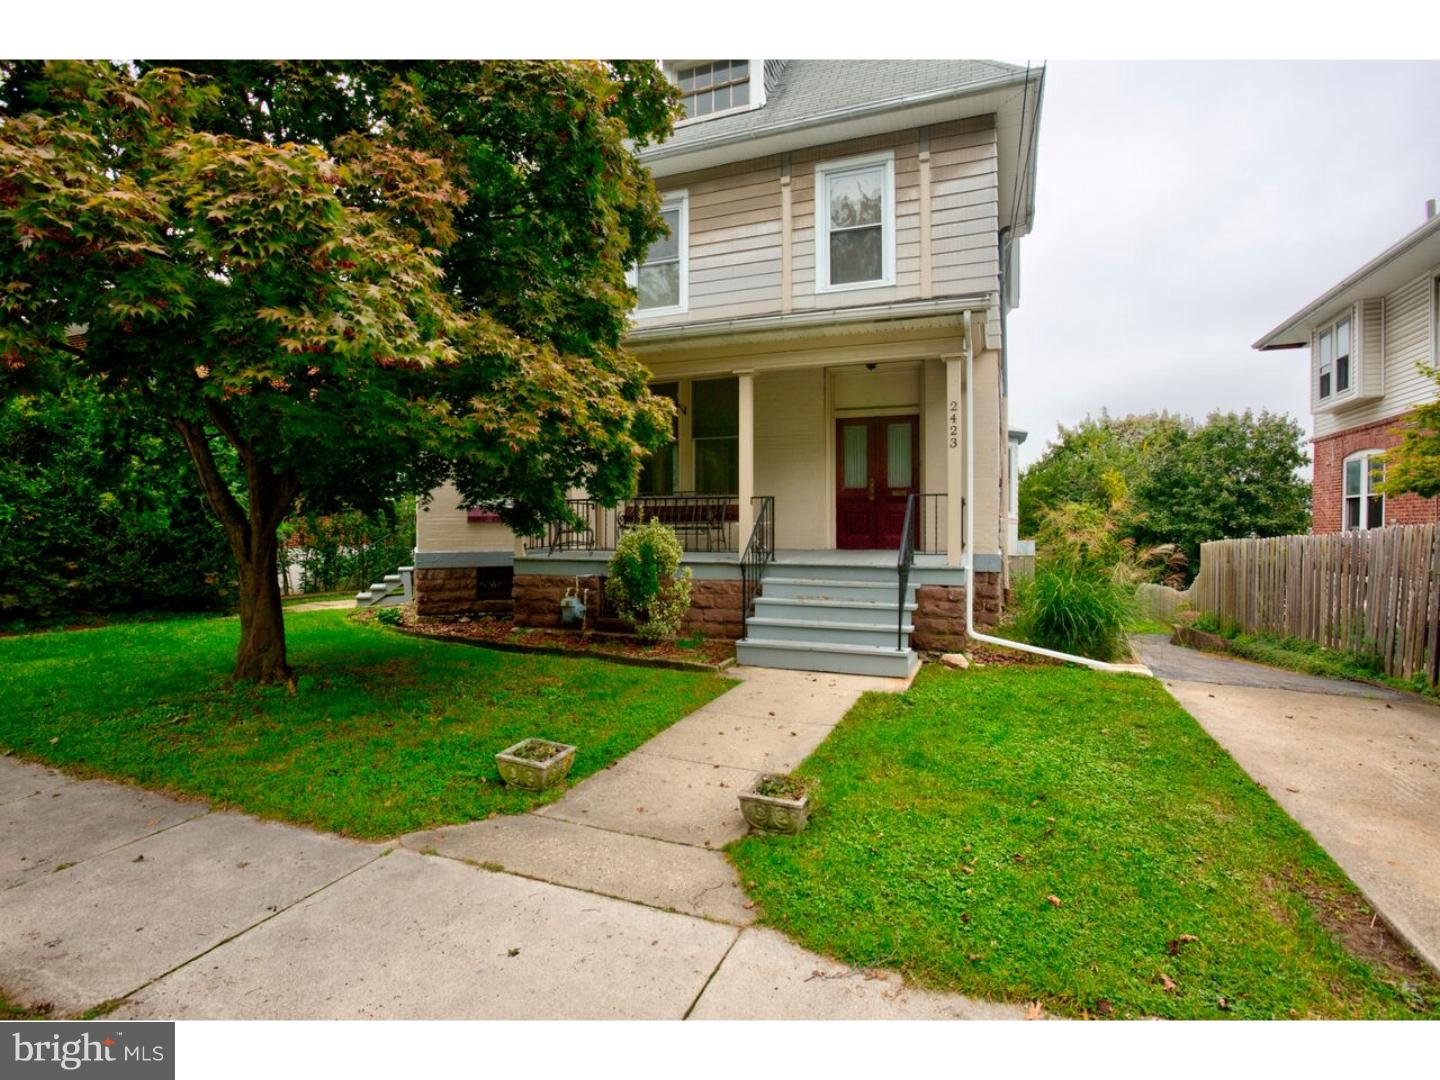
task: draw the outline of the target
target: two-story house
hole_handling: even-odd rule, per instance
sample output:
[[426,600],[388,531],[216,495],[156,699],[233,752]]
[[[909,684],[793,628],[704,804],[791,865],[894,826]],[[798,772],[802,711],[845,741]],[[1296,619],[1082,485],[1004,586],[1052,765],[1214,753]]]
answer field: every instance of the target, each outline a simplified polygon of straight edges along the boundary
[[1387,495],[1383,492],[1384,452],[1400,443],[1400,423],[1415,406],[1437,398],[1437,383],[1423,368],[1437,365],[1437,284],[1440,280],[1440,218],[1431,199],[1424,224],[1328,290],[1254,344],[1258,350],[1308,349],[1313,437],[1312,533],[1321,533],[1440,521],[1440,501],[1412,495]]
[[662,194],[669,235],[655,244],[633,274],[638,300],[627,342],[653,373],[652,389],[677,403],[674,441],[646,463],[636,498],[611,509],[574,494],[576,521],[557,523],[542,536],[515,539],[489,515],[457,506],[454,490],[440,489],[418,515],[416,589],[421,614],[454,614],[509,600],[523,625],[556,626],[563,591],[577,583],[596,607],[610,548],[627,524],[656,517],[676,527],[695,580],[689,628],[738,638],[741,662],[819,670],[905,675],[917,662],[915,649],[956,645],[963,637],[964,589],[984,622],[997,618],[1005,591],[1012,461],[1007,430],[1005,318],[1018,299],[1018,243],[1032,228],[1043,71],[988,61],[673,60],[663,66],[683,92],[687,115],[668,140],[641,153]]

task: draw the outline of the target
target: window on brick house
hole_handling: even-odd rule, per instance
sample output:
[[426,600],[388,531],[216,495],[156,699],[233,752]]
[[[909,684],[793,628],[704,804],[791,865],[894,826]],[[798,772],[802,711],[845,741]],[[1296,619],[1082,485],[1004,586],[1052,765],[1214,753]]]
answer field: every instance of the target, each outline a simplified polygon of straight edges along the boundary
[[1347,531],[1384,527],[1385,497],[1381,489],[1385,472],[1383,450],[1366,450],[1347,456],[1342,465],[1343,473],[1342,528]]
[[1334,394],[1342,394],[1350,389],[1351,377],[1351,319],[1348,315],[1337,320],[1320,331],[1317,340],[1318,358],[1318,397],[1323,400]]

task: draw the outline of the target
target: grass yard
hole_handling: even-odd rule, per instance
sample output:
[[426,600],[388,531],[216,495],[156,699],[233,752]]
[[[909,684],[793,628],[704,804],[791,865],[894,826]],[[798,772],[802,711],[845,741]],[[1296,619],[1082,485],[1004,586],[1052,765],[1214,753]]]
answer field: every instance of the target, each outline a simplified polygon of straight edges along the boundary
[[[811,948],[861,967],[893,967],[922,985],[997,999],[1041,1002],[1050,1011],[1070,1015],[1195,1018],[1404,1017],[1440,1015],[1440,989],[1402,950],[1375,964],[1361,959],[1370,929],[1370,910],[1334,863],[1153,680],[1066,667],[1002,667],[955,673],[928,666],[905,695],[867,694],[799,772],[820,781],[811,826],[796,838],[748,836],[731,847],[732,855],[765,920]],[[1359,942],[1357,954],[1340,945],[1337,934]]]
[[290,658],[299,673],[299,692],[231,686],[227,681],[239,628],[236,618],[196,617],[0,639],[0,748],[80,774],[112,777],[253,813],[359,837],[382,838],[426,827],[524,811],[559,794],[537,796],[504,788],[495,770],[493,753],[532,734],[578,745],[571,782],[606,766],[727,688],[730,683],[714,675],[621,666],[596,660],[511,654],[420,639],[352,619],[341,609],[288,615]]

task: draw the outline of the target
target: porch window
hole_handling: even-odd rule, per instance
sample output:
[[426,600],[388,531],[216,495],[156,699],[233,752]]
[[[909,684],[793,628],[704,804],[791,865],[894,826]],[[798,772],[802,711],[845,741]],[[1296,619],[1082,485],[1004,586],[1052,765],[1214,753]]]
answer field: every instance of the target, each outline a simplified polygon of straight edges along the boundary
[[[652,452],[642,466],[638,486],[638,493],[644,495],[668,495],[677,491],[678,465],[678,410],[672,421],[672,439],[670,443]],[[649,389],[653,395],[667,398],[673,403],[679,404],[679,383],[653,384]]]
[[688,307],[688,195],[684,192],[674,192],[667,195],[662,206],[661,215],[668,229],[668,234],[656,240],[649,248],[644,259],[630,275],[630,282],[638,292],[637,313],[648,315],[683,313]]
[[816,183],[817,195],[817,292],[894,284],[894,158],[891,152],[817,165]]
[[738,378],[731,378],[695,381],[691,389],[691,426],[694,452],[695,492],[708,494],[734,494],[739,490]]
[[1343,464],[1343,528],[1347,531],[1384,527],[1385,497],[1381,488],[1385,474],[1383,451],[1367,450],[1347,457]]

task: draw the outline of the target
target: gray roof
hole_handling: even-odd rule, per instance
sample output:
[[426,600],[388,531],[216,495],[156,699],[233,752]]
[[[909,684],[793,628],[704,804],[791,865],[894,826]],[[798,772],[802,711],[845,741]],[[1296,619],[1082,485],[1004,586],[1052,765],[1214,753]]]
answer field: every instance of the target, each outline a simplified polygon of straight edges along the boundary
[[777,75],[763,107],[679,126],[661,148],[666,155],[713,139],[765,134],[768,130],[803,122],[806,118],[837,114],[954,91],[958,93],[996,81],[1024,75],[1024,67],[988,60],[787,60]]

